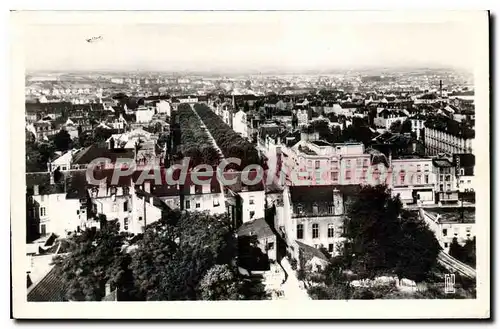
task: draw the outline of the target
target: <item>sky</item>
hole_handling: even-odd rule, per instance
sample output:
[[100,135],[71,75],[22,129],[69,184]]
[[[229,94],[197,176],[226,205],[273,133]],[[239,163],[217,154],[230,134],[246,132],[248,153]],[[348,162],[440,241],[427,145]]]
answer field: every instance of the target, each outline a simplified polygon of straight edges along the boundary
[[[234,14],[232,19],[210,18],[210,13],[198,13],[198,19],[151,20],[143,19],[135,21],[89,20],[43,21],[39,23],[35,22],[23,29],[23,40],[26,70],[147,70],[170,71],[186,70],[199,71],[259,71],[274,70],[286,72],[308,70],[351,69],[349,68],[410,66],[429,67],[443,66],[471,70],[477,61],[477,53],[473,43],[478,34],[477,21],[464,19],[412,20],[378,20],[370,22],[365,19],[335,19],[341,17],[324,15],[316,19],[306,16],[275,15],[262,19],[258,12],[240,19]],[[103,36],[102,40],[88,44],[86,39],[95,36]]]

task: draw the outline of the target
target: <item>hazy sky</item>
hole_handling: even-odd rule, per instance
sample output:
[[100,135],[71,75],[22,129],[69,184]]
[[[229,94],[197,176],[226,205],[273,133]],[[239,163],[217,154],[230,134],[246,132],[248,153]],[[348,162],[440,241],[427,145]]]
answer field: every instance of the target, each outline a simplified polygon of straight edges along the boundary
[[[246,19],[226,21],[214,19],[164,22],[157,22],[146,24],[106,22],[83,24],[81,20],[73,24],[37,24],[26,28],[24,33],[25,65],[27,70],[90,70],[94,69],[155,70],[239,70],[273,70],[294,71],[308,69],[332,69],[371,66],[446,66],[468,69],[473,67],[476,56],[474,40],[478,32],[470,22],[465,21],[405,22],[401,20],[390,22],[371,22],[340,20],[325,15],[318,19],[286,18],[285,14],[282,19]],[[86,42],[86,38],[103,35],[103,40],[92,43]],[[204,13],[206,19],[211,13]]]

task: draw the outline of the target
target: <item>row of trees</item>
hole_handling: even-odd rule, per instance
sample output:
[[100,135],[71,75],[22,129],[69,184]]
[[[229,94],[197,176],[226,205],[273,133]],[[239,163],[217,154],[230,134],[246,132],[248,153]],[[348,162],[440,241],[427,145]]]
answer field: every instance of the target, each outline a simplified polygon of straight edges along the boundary
[[201,164],[207,164],[211,166],[216,166],[219,164],[220,158],[218,153],[208,135],[205,131],[200,128],[200,121],[199,119],[188,104],[181,104],[178,108],[180,131],[180,150],[183,155],[191,159],[191,164],[193,167]]
[[226,158],[236,158],[241,159],[241,164],[238,169],[242,169],[247,166],[253,164],[261,164],[261,160],[257,149],[247,140],[242,137],[221,120],[212,110],[205,105],[201,104],[195,105],[195,109],[198,114],[215,140],[218,146]]
[[143,235],[134,237],[119,232],[118,225],[108,221],[99,231],[86,230],[82,235],[73,237],[68,255],[55,259],[67,290],[67,299],[75,301],[97,301],[103,299],[106,283],[117,289],[119,300],[128,301],[195,300],[263,299],[267,297],[261,286],[251,285],[240,276],[236,269],[234,260],[237,252],[237,244],[227,215],[213,216],[200,212],[191,213],[175,211],[166,215],[159,221],[148,226]]
[[338,299],[365,298],[349,284],[353,279],[372,279],[379,276],[395,276],[421,282],[433,275],[432,271],[437,263],[437,257],[441,249],[432,231],[418,217],[416,213],[403,210],[400,200],[396,197],[392,197],[385,187],[380,185],[373,187],[364,187],[355,200],[348,205],[344,226],[344,235],[345,241],[342,254],[332,259],[330,264],[315,277],[315,281],[323,284],[312,287],[310,291],[312,298],[325,299]]

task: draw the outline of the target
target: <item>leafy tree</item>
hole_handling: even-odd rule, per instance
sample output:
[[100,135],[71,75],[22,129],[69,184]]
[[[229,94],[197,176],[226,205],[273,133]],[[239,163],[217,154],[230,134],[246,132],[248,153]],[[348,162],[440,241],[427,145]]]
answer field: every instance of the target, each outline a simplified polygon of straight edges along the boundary
[[411,120],[408,119],[403,122],[401,128],[401,133],[412,133],[412,131]]
[[61,151],[66,151],[72,148],[72,142],[71,137],[67,131],[63,129],[62,129],[55,135],[53,140],[56,150]]
[[125,256],[122,252],[122,247],[125,241],[126,235],[118,233],[118,223],[108,222],[100,231],[86,230],[80,235],[74,236],[71,240],[69,252],[68,256],[58,256],[53,260],[58,266],[59,271],[67,288],[67,299],[75,301],[100,301],[104,296],[104,287],[107,282],[115,287],[120,280],[123,273],[121,266],[120,266]]
[[216,265],[209,269],[201,281],[200,286],[201,296],[203,300],[235,300],[240,298],[238,283],[233,269],[229,265],[226,264],[222,265]]
[[392,123],[389,129],[391,132],[396,133],[401,133],[402,131],[402,124],[400,120],[397,120]]
[[415,215],[402,211],[402,205],[399,199],[391,196],[384,186],[364,187],[359,194],[357,199],[349,208],[346,223],[346,236],[349,242],[346,248],[347,263],[353,271],[364,277],[374,277],[378,275],[395,274],[399,277],[420,281],[424,279],[435,264],[440,248],[434,235],[425,224],[418,220]]

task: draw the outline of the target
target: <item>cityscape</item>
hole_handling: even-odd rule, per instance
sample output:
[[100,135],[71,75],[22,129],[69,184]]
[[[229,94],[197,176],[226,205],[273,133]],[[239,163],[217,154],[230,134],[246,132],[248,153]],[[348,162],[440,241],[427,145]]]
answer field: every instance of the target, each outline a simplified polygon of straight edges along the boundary
[[[293,300],[476,299],[476,194],[477,186],[476,157],[481,141],[475,140],[476,82],[470,70],[432,61],[429,65],[356,65],[289,68],[231,70],[231,66],[200,69],[199,63],[191,68],[121,68],[92,69],[88,61],[79,69],[75,58],[71,67],[30,67],[25,76],[26,254],[27,302],[86,301]],[[103,32],[77,40],[79,47],[105,47],[110,35]],[[52,65],[59,65],[57,61],[46,59]]]

